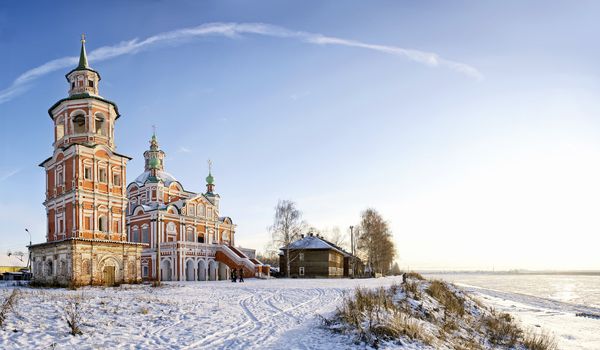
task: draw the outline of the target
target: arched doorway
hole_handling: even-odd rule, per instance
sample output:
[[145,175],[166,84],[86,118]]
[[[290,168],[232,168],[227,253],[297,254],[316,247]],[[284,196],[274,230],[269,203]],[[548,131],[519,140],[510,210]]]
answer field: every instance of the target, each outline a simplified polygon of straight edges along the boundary
[[214,260],[210,260],[208,267],[209,273],[209,280],[211,281],[215,281],[217,278],[217,264]]
[[202,258],[198,263],[198,280],[201,281],[206,281],[207,277],[207,270],[206,272],[207,267],[206,263]]
[[186,280],[189,281],[194,281],[195,279],[194,263],[190,258],[186,263]]
[[100,261],[98,271],[102,272],[102,283],[106,285],[112,285],[123,282],[122,273],[121,263],[113,257],[106,257]]
[[229,277],[229,267],[225,264],[221,262],[219,262],[218,265],[218,270],[219,280],[227,280]]
[[162,261],[161,266],[161,280],[164,281],[171,281],[172,279],[172,271],[171,264],[170,260],[166,259]]

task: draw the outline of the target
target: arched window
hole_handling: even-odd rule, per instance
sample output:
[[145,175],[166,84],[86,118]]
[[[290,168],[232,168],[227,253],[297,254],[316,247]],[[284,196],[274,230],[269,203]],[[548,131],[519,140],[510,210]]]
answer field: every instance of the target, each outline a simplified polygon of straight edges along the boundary
[[95,132],[100,135],[107,136],[107,127],[106,118],[100,113],[96,113],[95,116]]
[[74,134],[84,133],[86,132],[86,128],[85,123],[86,125],[86,119],[84,114],[82,113],[78,113],[72,117],[73,131]]
[[107,220],[106,216],[103,215],[99,217],[98,222],[98,230],[102,232],[107,232],[108,230]]
[[150,236],[149,227],[148,225],[144,225],[143,227],[142,225],[142,242],[145,243],[150,243]]
[[61,117],[59,117],[56,121],[56,142],[64,137],[64,119]]
[[132,234],[131,241],[134,242],[139,242],[140,240],[139,234],[139,230],[137,226],[134,226],[132,229]]
[[222,235],[222,239],[225,240],[229,240],[229,233],[227,232],[223,232]]
[[186,231],[186,241],[193,242],[195,242],[195,238],[194,229],[192,227],[188,227]]

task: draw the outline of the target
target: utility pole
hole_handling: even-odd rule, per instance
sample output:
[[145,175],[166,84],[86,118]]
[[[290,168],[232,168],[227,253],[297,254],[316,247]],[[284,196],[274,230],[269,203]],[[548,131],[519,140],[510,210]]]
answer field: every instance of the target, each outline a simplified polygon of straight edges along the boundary
[[25,230],[28,234],[30,239],[29,243],[28,252],[28,261],[27,266],[29,270],[30,273],[32,273],[31,266],[31,252],[30,247],[32,244],[31,234],[27,228],[25,228]]
[[351,237],[351,252],[352,256],[351,259],[352,273],[352,277],[356,276],[355,275],[355,269],[354,258],[355,254],[354,243],[353,228],[355,227],[351,225],[350,227]]

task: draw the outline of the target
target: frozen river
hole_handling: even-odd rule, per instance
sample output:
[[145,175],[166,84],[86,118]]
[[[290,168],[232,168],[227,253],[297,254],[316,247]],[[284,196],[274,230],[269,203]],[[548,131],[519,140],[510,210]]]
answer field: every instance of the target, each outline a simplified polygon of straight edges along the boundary
[[600,308],[600,276],[574,275],[527,275],[523,274],[515,275],[491,274],[471,274],[452,273],[448,274],[424,274],[429,278],[440,278],[455,283],[463,284],[501,291],[515,293],[525,294],[533,296],[555,300],[568,303]]

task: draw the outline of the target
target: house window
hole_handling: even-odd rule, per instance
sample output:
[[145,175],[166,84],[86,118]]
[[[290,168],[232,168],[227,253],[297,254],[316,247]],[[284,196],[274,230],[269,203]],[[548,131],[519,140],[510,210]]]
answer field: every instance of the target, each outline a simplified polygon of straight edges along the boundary
[[149,270],[148,266],[142,266],[142,277],[148,277],[149,271]]
[[91,166],[85,166],[84,169],[84,179],[87,180],[92,180],[92,170]]
[[114,174],[113,177],[113,185],[116,186],[121,186],[121,179],[120,174]]
[[299,274],[300,276],[304,276],[305,272],[305,271],[304,267],[299,267]]
[[304,253],[299,253],[299,259],[300,261],[304,261]]
[[102,183],[106,183],[107,181],[107,170],[102,168],[100,169],[99,170],[99,181]]

